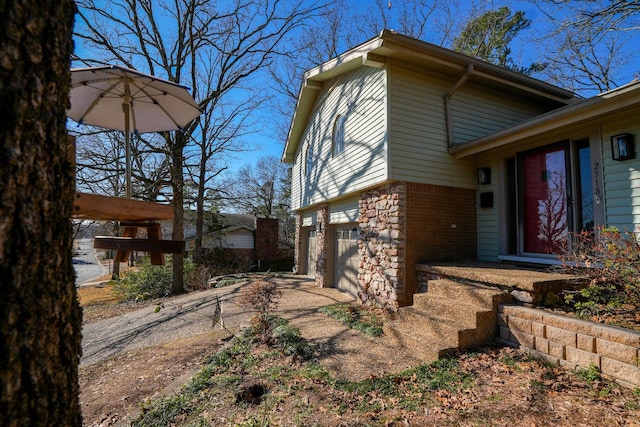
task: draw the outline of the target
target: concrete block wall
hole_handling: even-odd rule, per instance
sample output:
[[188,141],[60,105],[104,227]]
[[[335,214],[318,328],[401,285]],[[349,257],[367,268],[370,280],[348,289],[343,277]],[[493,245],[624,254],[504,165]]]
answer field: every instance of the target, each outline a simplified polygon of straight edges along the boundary
[[520,306],[503,305],[498,308],[499,341],[506,345],[522,348],[556,363],[572,368],[580,367],[587,368],[593,365],[600,369],[603,375],[613,379],[625,386],[633,388],[640,387],[640,332],[595,323],[552,313],[542,310]]

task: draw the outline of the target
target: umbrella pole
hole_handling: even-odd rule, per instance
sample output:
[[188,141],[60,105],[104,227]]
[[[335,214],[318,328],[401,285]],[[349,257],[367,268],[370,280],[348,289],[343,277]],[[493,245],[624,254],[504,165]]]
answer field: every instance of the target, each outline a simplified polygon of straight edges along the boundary
[[126,171],[125,188],[125,197],[130,200],[131,197],[131,149],[130,144],[129,121],[130,116],[129,111],[129,103],[125,102],[122,105],[124,113],[125,125],[125,167]]

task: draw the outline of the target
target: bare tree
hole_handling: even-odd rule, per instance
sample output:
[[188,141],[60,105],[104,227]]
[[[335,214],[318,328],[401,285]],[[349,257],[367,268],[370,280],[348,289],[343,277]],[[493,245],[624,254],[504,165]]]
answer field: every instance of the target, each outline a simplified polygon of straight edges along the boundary
[[[207,0],[178,0],[173,2],[152,0],[118,0],[106,3],[89,0],[78,1],[80,25],[76,33],[77,39],[89,49],[101,49],[107,53],[97,61],[116,61],[191,87],[194,97],[203,111],[214,110],[214,115],[224,100],[242,94],[256,76],[265,69],[276,57],[287,53],[283,41],[307,19],[320,11],[323,7],[301,0],[291,4],[280,0],[236,0],[225,2],[211,2]],[[183,240],[185,149],[200,134],[210,135],[211,130],[202,128],[203,122],[200,117],[180,131],[162,133],[165,149],[170,158],[172,193],[175,212],[173,239]],[[182,255],[174,255],[173,293],[179,293],[183,290]],[[92,58],[84,58],[85,63],[93,62]],[[207,180],[201,180],[200,184],[205,185]],[[205,76],[216,76],[213,80]]]
[[81,347],[81,314],[74,283],[75,276],[72,263],[72,232],[71,217],[74,193],[73,165],[68,156],[66,117],[70,82],[69,61],[72,50],[73,2],[62,0],[53,7],[49,3],[36,0],[24,0],[19,2],[3,2],[0,17],[0,107],[3,119],[0,125],[0,144],[3,148],[0,158],[0,271],[2,294],[0,306],[0,424],[7,426],[80,426],[82,421],[78,393],[78,369]]
[[285,192],[284,185],[286,181],[288,166],[280,162],[276,156],[266,156],[258,159],[256,163],[243,166],[239,170],[227,191],[227,197],[230,204],[243,213],[269,216],[274,215],[278,204],[282,203]]
[[553,28],[538,36],[537,43],[544,47],[539,50],[544,56],[549,65],[541,77],[580,93],[587,94],[609,90],[632,79],[639,70],[625,70],[630,58],[634,56],[636,48],[629,43],[630,38],[640,29],[640,2],[634,1],[578,0],[567,3],[559,0],[542,0],[533,2],[547,17]]

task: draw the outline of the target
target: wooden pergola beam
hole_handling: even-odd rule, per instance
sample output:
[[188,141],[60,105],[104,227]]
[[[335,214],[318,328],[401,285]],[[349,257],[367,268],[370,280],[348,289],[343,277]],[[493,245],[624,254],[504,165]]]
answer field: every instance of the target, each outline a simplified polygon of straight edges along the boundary
[[115,220],[128,222],[162,220],[169,220],[174,218],[174,209],[172,205],[123,198],[117,197],[113,197],[77,192],[75,197],[74,204],[73,217],[77,219],[100,220]]
[[184,253],[185,247],[184,241],[176,240],[165,240],[141,239],[126,237],[96,236],[94,242],[94,248],[101,249],[110,249],[126,251],[137,251],[153,253],[168,253],[179,254]]

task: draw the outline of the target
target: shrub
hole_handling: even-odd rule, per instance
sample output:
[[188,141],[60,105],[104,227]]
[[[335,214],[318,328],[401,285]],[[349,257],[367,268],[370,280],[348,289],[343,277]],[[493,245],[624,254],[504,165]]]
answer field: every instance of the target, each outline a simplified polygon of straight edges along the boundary
[[564,271],[584,276],[588,278],[588,285],[578,291],[566,295],[565,301],[574,308],[580,317],[586,317],[597,314],[601,311],[612,311],[626,308],[635,311],[640,307],[640,236],[636,233],[626,231],[622,232],[614,228],[600,228],[593,231],[586,231],[574,234],[572,240],[572,248],[569,254],[562,257]]
[[257,312],[252,321],[254,325],[266,340],[270,337],[271,327],[270,318],[273,311],[277,308],[282,292],[274,281],[267,279],[261,279],[253,282],[243,288],[239,300],[240,304],[250,310]]
[[[120,280],[115,283],[115,289],[127,300],[131,300],[140,301],[150,299],[165,297],[171,295],[172,279],[172,263],[170,257],[167,257],[165,265],[161,266],[151,265],[149,258],[144,258],[141,263],[140,268],[136,271],[130,271]],[[186,287],[189,290],[199,289],[206,285],[198,282],[205,276],[190,259],[184,259],[184,275]]]

